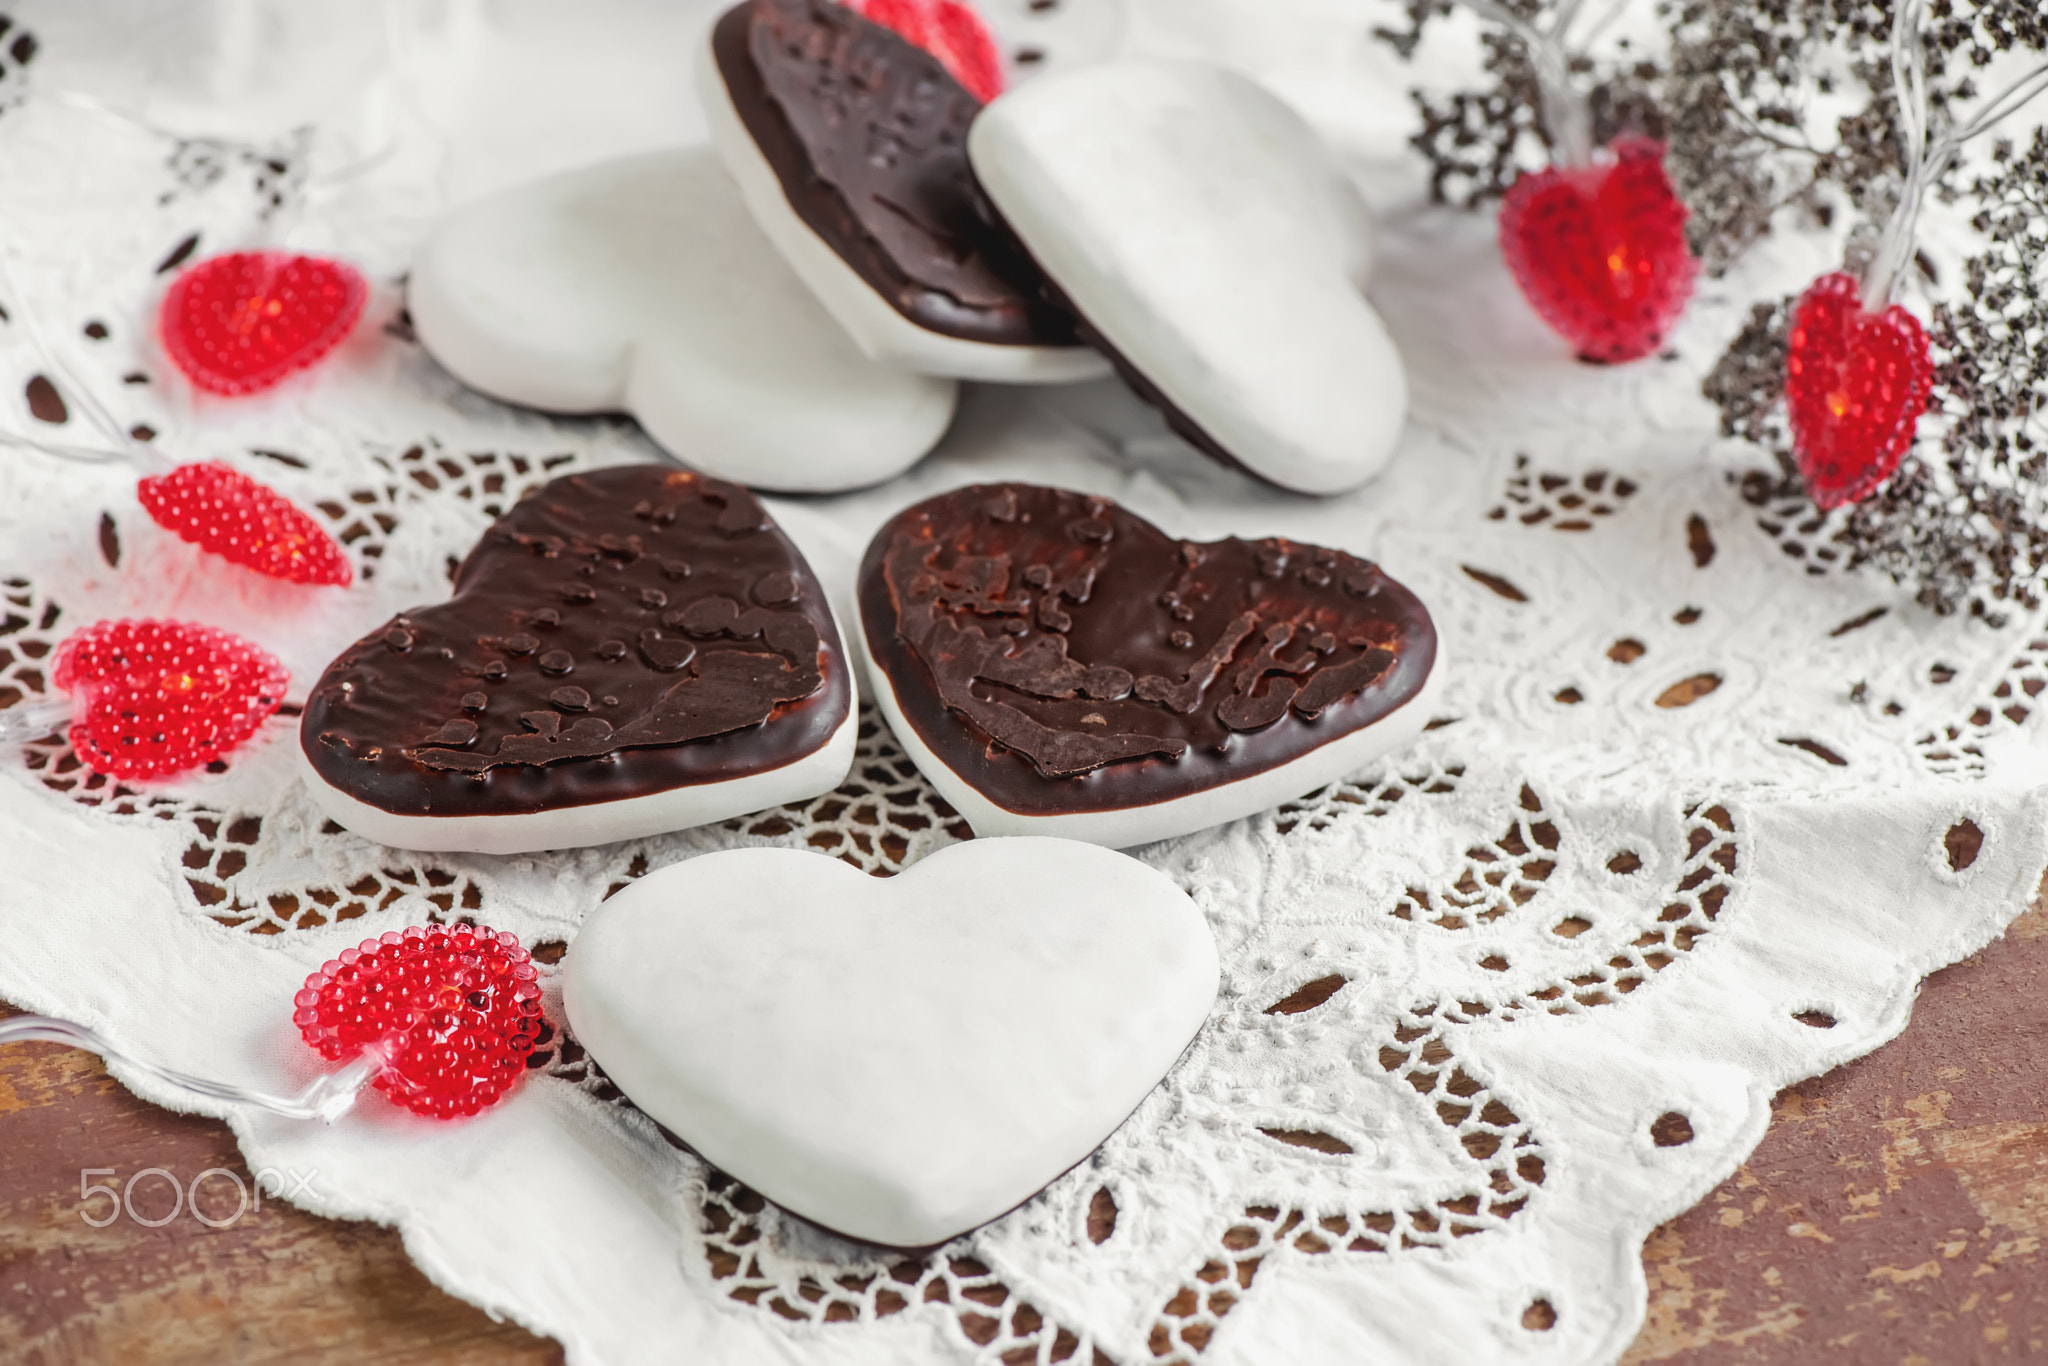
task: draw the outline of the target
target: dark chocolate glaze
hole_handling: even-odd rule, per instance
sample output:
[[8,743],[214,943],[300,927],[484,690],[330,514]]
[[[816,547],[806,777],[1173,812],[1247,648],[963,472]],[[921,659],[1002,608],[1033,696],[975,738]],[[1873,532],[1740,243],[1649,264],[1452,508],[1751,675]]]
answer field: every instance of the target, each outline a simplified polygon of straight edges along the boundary
[[1026,816],[1121,809],[1183,797],[1278,766],[1391,714],[1416,696],[1434,664],[1437,638],[1427,610],[1412,593],[1371,564],[1345,552],[1278,539],[1182,543],[1106,499],[1037,486],[1004,484],[965,487],[899,513],[870,543],[860,572],[859,597],[865,639],[910,726],[939,759],[997,805]]
[[938,334],[998,345],[1079,346],[1072,317],[1044,292],[1042,276],[1008,230],[980,213],[965,152],[965,132],[981,105],[935,58],[892,31],[830,0],[749,0],[724,14],[713,31],[713,55],[736,112],[777,176],[792,210],[870,286],[911,322]]
[[823,591],[798,551],[745,488],[664,465],[636,465],[567,476],[543,486],[488,529],[459,569],[450,602],[400,614],[350,647],[328,667],[309,695],[302,721],[301,745],[323,779],[359,801],[396,814],[434,816],[515,814],[618,800],[780,768],[821,748],[850,714],[851,684]]

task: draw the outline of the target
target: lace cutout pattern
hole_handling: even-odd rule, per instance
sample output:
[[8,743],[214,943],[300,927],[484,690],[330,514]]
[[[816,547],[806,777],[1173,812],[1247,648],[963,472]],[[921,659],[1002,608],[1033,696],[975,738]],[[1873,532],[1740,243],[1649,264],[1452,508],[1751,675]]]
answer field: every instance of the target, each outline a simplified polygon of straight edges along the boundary
[[1410,887],[1389,913],[1399,919],[1424,921],[1445,929],[1457,930],[1492,922],[1534,898],[1557,865],[1553,857],[1559,838],[1557,827],[1544,816],[1540,798],[1525,783],[1519,794],[1520,807],[1503,834],[1493,842],[1467,849],[1468,864],[1451,886],[1434,891]]
[[166,159],[166,167],[176,186],[160,194],[158,204],[168,206],[187,196],[204,194],[236,172],[246,176],[259,219],[268,219],[304,193],[312,144],[312,128],[302,126],[266,147],[211,138],[176,138]]
[[[406,851],[383,849],[377,865],[342,885],[312,886],[283,891],[245,893],[234,884],[248,856],[234,846],[254,844],[261,834],[261,818],[247,814],[222,825],[222,818],[196,812],[188,818],[198,836],[184,855],[187,882],[199,903],[211,907],[211,917],[227,928],[245,928],[252,934],[272,934],[348,921],[388,908],[405,895],[421,895],[434,909],[428,918],[445,922],[459,911],[478,912],[484,907],[483,890],[478,880],[449,871]],[[330,823],[320,833],[338,837],[345,832]]]
[[790,1322],[836,1324],[867,1323],[933,1304],[948,1318],[978,1360],[1002,1362],[1007,1366],[1070,1361],[1103,1363],[1109,1360],[1088,1338],[1049,1321],[1036,1306],[1016,1295],[984,1262],[953,1248],[922,1256],[870,1256],[838,1263],[823,1263],[780,1255],[764,1229],[784,1218],[757,1193],[715,1170],[708,1171],[701,1202],[707,1269],[716,1288],[730,1300],[755,1306]]
[[[408,503],[431,498],[448,499],[473,508],[487,518],[496,519],[527,493],[579,465],[579,456],[566,452],[545,456],[492,452],[449,453],[439,441],[431,438],[394,455],[371,451],[368,458],[389,477],[380,484],[358,486],[344,495],[322,498],[314,505],[333,525],[334,536],[352,551],[365,578],[374,576],[374,561],[382,557]],[[303,467],[303,460],[279,452],[258,451],[254,453]],[[460,560],[451,554],[446,567],[451,582]]]
[[1779,482],[1755,473],[1743,481],[1740,493],[1755,510],[1756,525],[1777,544],[1783,554],[1801,563],[1809,576],[1822,576],[1843,568],[1846,558],[1838,540],[1846,510],[1821,511],[1799,490],[1787,491]]
[[[1733,818],[1724,804],[1690,806],[1685,812],[1686,853],[1670,898],[1630,941],[1613,946],[1604,959],[1589,961],[1565,978],[1502,997],[1498,1002],[1458,1001],[1446,1009],[1445,1020],[1463,1024],[1496,1013],[1504,1022],[1539,1009],[1553,1015],[1571,1014],[1614,1003],[1672,964],[1675,954],[1690,952],[1723,912],[1731,893],[1739,856]],[[1558,920],[1549,931],[1554,937],[1574,941],[1602,928],[1583,911],[1575,911]],[[1622,849],[1607,860],[1608,871],[1627,877],[1643,867],[1641,858],[1633,849]],[[1503,960],[1487,959],[1480,965],[1507,974],[1512,966]],[[1599,942],[1604,936],[1596,933],[1589,943]]]
[[1397,803],[1412,795],[1438,796],[1453,793],[1465,768],[1432,764],[1408,774],[1390,770],[1334,784],[1280,806],[1273,815],[1274,827],[1282,835],[1299,829],[1305,832],[1323,832],[1352,812],[1370,816],[1382,816],[1392,811]]
[[[482,452],[450,453],[439,439],[430,438],[394,456],[372,454],[376,463],[416,490],[410,496],[452,498],[473,506],[487,518],[499,518],[525,495],[583,463],[576,453],[565,451],[539,456],[507,452]],[[395,490],[386,490],[387,497],[396,497]]]
[[[2038,698],[2048,685],[2048,638],[2036,637],[2026,642],[1992,690],[1965,718],[1922,735],[1915,746],[1925,765],[1937,772],[1957,776],[1979,776],[1986,770],[1986,747],[2015,734],[2040,708]],[[1945,665],[1935,664],[1931,681],[1941,685],[1954,677],[1954,671]]]
[[[1675,886],[1657,921],[1603,961],[1591,961],[1565,979],[1498,999],[1430,1003],[1401,1013],[1376,1056],[1383,1071],[1400,1075],[1427,1103],[1484,1175],[1484,1183],[1424,1207],[1326,1211],[1270,1204],[1251,1205],[1218,1237],[1219,1248],[1168,1301],[1147,1342],[1155,1358],[1206,1347],[1218,1325],[1276,1255],[1318,1257],[1335,1252],[1394,1254],[1434,1247],[1504,1225],[1523,1210],[1546,1178],[1546,1161],[1539,1138],[1505,1101],[1458,1060],[1454,1049],[1457,1027],[1497,1014],[1505,1023],[1539,1008],[1555,1015],[1576,1013],[1615,1003],[1694,948],[1726,907],[1739,857],[1733,819],[1725,805],[1694,806],[1685,812],[1686,853]],[[1310,982],[1265,1008],[1265,1014],[1298,1015],[1323,1009],[1349,984],[1337,972]],[[1278,1142],[1343,1156],[1353,1151],[1342,1139],[1313,1130],[1265,1131]],[[1641,856],[1625,848],[1608,859],[1608,870],[1625,875],[1643,867]],[[1573,914],[1552,931],[1575,939],[1594,928],[1593,921]],[[1519,800],[1524,813],[1541,814],[1541,804],[1525,784]],[[1549,823],[1518,816],[1510,835]],[[1505,973],[1509,963],[1490,959],[1481,965]]]
[[200,801],[142,791],[84,768],[66,740],[55,735],[28,745],[25,762],[46,786],[114,820],[155,820],[178,824],[187,843],[179,857],[179,872],[196,908],[224,927],[264,935],[349,921],[387,908],[406,895],[419,895],[433,907],[432,919],[483,908],[483,888],[475,878],[446,870],[423,855],[368,845],[331,822],[323,822],[314,838],[327,846],[328,862],[352,862],[357,866],[331,883],[308,885],[290,880],[282,887],[263,861],[265,820],[261,813],[219,809]]
[[1485,514],[1492,521],[1512,520],[1528,527],[1547,525],[1551,530],[1570,533],[1592,531],[1597,520],[1616,515],[1639,490],[1636,481],[1600,468],[1577,474],[1534,471],[1528,455],[1520,454],[1506,485],[1502,500]]
[[[1450,1241],[1502,1227],[1522,1211],[1546,1175],[1545,1161],[1538,1138],[1511,1108],[1457,1062],[1446,1037],[1451,1016],[1436,1019],[1439,1007],[1432,1004],[1404,1014],[1393,1024],[1392,1041],[1379,1048],[1382,1067],[1391,1072],[1413,1059],[1404,1077],[1454,1135],[1474,1164],[1483,1166],[1484,1185],[1439,1199],[1426,1207],[1319,1210],[1275,1204],[1252,1204],[1217,1237],[1216,1250],[1165,1303],[1146,1343],[1155,1358],[1206,1348],[1220,1322],[1250,1291],[1261,1271],[1293,1257],[1321,1257],[1332,1253],[1400,1255],[1419,1249],[1443,1249]],[[1323,978],[1265,1009],[1267,1013],[1301,1013],[1319,1007],[1342,987],[1342,977]],[[1342,1157],[1354,1151],[1345,1141],[1317,1130],[1261,1130],[1274,1141]]]
[[958,814],[918,772],[872,707],[864,704],[860,711],[856,757],[846,783],[825,796],[729,822],[726,828],[776,844],[818,850],[875,876],[890,876],[943,845],[971,838],[972,831]]
[[48,686],[49,658],[53,648],[52,633],[62,616],[62,607],[39,594],[30,580],[18,576],[0,581],[0,599],[4,599],[4,607],[0,607],[0,709],[44,696]]

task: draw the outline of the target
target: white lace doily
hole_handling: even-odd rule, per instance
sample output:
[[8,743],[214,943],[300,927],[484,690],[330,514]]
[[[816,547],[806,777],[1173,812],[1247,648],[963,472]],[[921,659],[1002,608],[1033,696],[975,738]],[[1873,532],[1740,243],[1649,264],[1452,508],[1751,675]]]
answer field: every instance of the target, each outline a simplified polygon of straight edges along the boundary
[[[1643,1316],[1642,1238],[1729,1173],[1761,1137],[1775,1090],[1869,1050],[1902,1029],[1920,976],[1986,943],[2025,903],[2048,856],[2041,797],[2048,622],[1936,620],[1885,580],[1839,574],[1740,495],[1697,383],[1754,298],[1781,293],[1833,264],[1838,243],[1782,234],[1703,292],[1665,359],[1606,369],[1575,364],[1515,295],[1483,220],[1423,209],[1402,144],[1411,74],[1367,34],[1384,17],[1336,0],[1066,0],[1050,11],[998,5],[1014,45],[1040,45],[1045,67],[1123,47],[1237,62],[1299,104],[1347,154],[1387,221],[1376,299],[1411,367],[1413,421],[1393,469],[1358,495],[1317,503],[1258,487],[1193,455],[1119,387],[973,392],[942,451],[889,487],[773,507],[839,593],[870,530],[908,501],[971,479],[1024,478],[1100,491],[1186,536],[1283,533],[1372,556],[1431,604],[1448,649],[1444,711],[1414,753],[1260,817],[1136,852],[1186,885],[1210,917],[1225,963],[1215,1020],[1167,1081],[1095,1157],[1020,1210],[928,1257],[879,1257],[801,1226],[665,1140],[557,1033],[508,1103],[466,1124],[420,1122],[374,1099],[331,1129],[228,1112],[251,1166],[314,1173],[295,1197],[320,1213],[390,1222],[437,1284],[563,1342],[573,1362],[1609,1361]],[[624,421],[550,421],[465,394],[412,343],[397,304],[408,249],[442,205],[546,170],[701,136],[687,81],[706,7],[518,3],[186,5],[174,23],[147,5],[59,0],[21,7],[0,43],[0,247],[0,431],[46,443],[97,445],[87,399],[181,457],[225,457],[322,513],[351,550],[361,583],[345,594],[266,583],[190,551],[140,513],[130,472],[0,452],[0,705],[43,696],[54,643],[95,618],[139,612],[222,623],[279,653],[302,691],[336,649],[402,607],[444,596],[454,559],[521,490],[565,470],[655,454]],[[212,772],[138,791],[87,774],[57,739],[0,755],[0,820],[9,834],[0,996],[84,1023],[157,1063],[277,1092],[316,1070],[290,1025],[290,997],[309,970],[363,936],[424,919],[470,916],[518,934],[549,964],[609,888],[695,852],[753,842],[813,848],[883,876],[965,832],[870,716],[849,785],[804,806],[638,843],[526,858],[400,854],[326,825],[293,777],[289,714]],[[347,253],[379,280],[371,320],[333,363],[269,399],[207,402],[179,388],[149,336],[166,260],[259,241]]]

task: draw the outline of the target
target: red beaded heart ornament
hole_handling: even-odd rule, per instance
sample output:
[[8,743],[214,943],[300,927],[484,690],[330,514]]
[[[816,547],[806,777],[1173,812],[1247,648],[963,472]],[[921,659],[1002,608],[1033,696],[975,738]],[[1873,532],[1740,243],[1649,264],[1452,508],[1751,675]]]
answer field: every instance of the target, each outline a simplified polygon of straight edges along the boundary
[[80,760],[95,771],[120,779],[151,779],[205,764],[247,740],[282,702],[290,674],[275,657],[230,633],[216,628],[174,621],[126,619],[100,622],[70,636],[58,649],[53,676],[56,686],[73,694],[70,741]]
[[1858,281],[1838,271],[1814,282],[1795,306],[1788,339],[1786,394],[1796,460],[1814,504],[1824,509],[1863,498],[1893,473],[1913,441],[1919,417],[1926,409],[1933,378],[1928,339],[1917,317],[1896,303],[1875,314],[1864,309]]
[[352,582],[353,567],[334,538],[288,499],[220,461],[186,464],[164,475],[145,477],[138,482],[138,499],[154,520],[187,541],[261,574],[303,584],[345,586]]
[[242,395],[259,391],[320,360],[347,336],[362,314],[368,290],[361,274],[343,262],[281,252],[252,251],[222,254],[192,266],[175,279],[164,297],[160,317],[161,338],[173,362],[198,388],[221,395]]
[[1654,353],[1689,301],[1698,267],[1685,238],[1686,207],[1677,199],[1665,171],[1662,143],[1631,137],[1616,140],[1605,157],[1588,166],[1554,166],[1520,177],[1506,194],[1498,223],[1502,252],[1519,286],[1534,309],[1587,360],[1614,363]]
[[935,56],[954,78],[984,104],[1001,94],[1005,86],[999,48],[975,9],[959,0],[848,0],[849,7]]
[[473,1114],[498,1100],[521,1076],[544,1028],[535,967],[515,936],[481,927],[428,925],[367,939],[310,975],[295,999],[294,1020],[306,1042],[331,1062],[355,1057],[368,1049],[379,1049],[385,1061],[370,1083],[400,1105],[424,1117],[447,1118]]

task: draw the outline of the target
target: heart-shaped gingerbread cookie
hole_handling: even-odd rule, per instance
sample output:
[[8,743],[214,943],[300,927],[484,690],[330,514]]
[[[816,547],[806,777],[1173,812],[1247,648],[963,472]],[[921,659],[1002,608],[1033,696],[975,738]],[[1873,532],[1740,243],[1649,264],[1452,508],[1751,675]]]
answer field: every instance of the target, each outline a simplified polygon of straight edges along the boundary
[[1185,1049],[1212,1007],[1219,975],[1214,944],[1200,911],[1169,878],[1126,855],[1051,839],[1000,839],[952,845],[889,880],[870,878],[832,857],[786,849],[727,850],[663,868],[610,898],[586,921],[564,964],[564,1005],[574,1035],[633,1102],[716,1165],[782,1206],[842,1235],[902,1248],[936,1245],[1017,1206],[1086,1157],[1130,1115]]
[[965,487],[908,508],[870,542],[858,583],[861,629],[874,691],[897,736],[923,772],[981,834],[1050,834],[1121,847],[1189,832],[1263,809],[1325,784],[1412,740],[1428,717],[1419,695],[1435,674],[1438,639],[1424,604],[1376,566],[1342,551],[1278,539],[1183,542],[1103,498],[1024,484]]
[[907,469],[941,438],[957,397],[952,382],[904,372],[866,358],[762,238],[734,186],[708,149],[647,154],[563,174],[467,204],[439,224],[414,261],[407,302],[422,344],[464,383],[508,401],[557,412],[629,411],[659,444],[696,469],[757,488],[802,492],[834,491],[874,484]]
[[1286,104],[1243,74],[1199,63],[1129,58],[1044,77],[991,103],[972,124],[967,147],[979,186],[1082,321],[1082,331],[1187,440],[1212,457],[1299,493],[1332,494],[1362,485],[1390,460],[1403,427],[1408,393],[1401,356],[1362,288],[1369,243],[1364,206],[1316,133]]
[[301,725],[301,750],[312,795],[336,822],[396,847],[504,853],[602,843],[692,826],[824,793],[845,778],[855,744],[854,690],[838,630],[822,589],[799,552],[745,488],[665,465],[632,465],[567,476],[548,484],[492,526],[461,566],[451,601],[402,614],[342,652],[311,691]]

